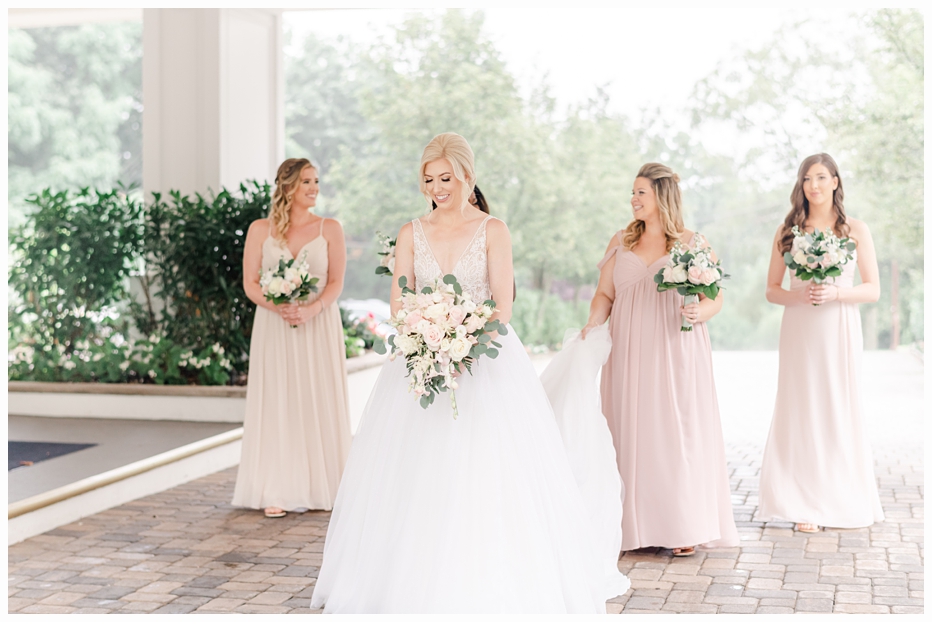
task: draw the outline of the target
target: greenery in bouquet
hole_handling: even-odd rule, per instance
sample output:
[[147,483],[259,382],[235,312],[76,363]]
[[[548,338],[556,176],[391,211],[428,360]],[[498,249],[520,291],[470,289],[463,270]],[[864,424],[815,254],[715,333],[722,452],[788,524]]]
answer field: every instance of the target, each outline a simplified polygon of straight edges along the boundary
[[490,332],[507,335],[507,328],[500,321],[490,319],[495,311],[495,302],[490,299],[478,304],[464,291],[454,275],[449,274],[422,288],[419,294],[407,288],[407,277],[401,276],[397,282],[402,289],[401,307],[389,322],[397,332],[387,338],[392,357],[404,357],[408,369],[409,387],[425,409],[433,403],[437,394],[449,391],[455,419],[458,415],[454,391],[459,387],[455,374],[471,370],[473,364],[482,354],[492,359],[498,356],[500,344],[491,338]]
[[830,231],[823,231],[816,229],[811,233],[805,233],[797,226],[793,226],[792,231],[794,238],[790,251],[784,253],[784,263],[802,281],[812,280],[815,284],[825,284],[829,279],[841,276],[844,265],[856,258],[856,242],[848,237],[840,238]]
[[378,230],[377,235],[380,250],[377,252],[381,258],[379,266],[375,268],[375,275],[392,276],[394,271],[396,239],[391,238]]

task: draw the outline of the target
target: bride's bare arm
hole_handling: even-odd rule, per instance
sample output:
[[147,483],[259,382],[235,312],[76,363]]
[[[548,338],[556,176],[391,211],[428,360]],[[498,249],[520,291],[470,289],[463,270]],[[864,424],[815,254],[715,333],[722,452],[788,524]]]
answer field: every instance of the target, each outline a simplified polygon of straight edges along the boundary
[[413,240],[413,225],[409,222],[402,226],[396,239],[395,260],[390,299],[390,310],[393,317],[400,308],[400,299],[402,290],[398,283],[398,279],[403,276],[407,279],[406,287],[415,290]]
[[493,218],[487,223],[487,245],[488,267],[492,298],[496,304],[496,314],[492,317],[503,324],[508,324],[512,315],[514,295],[514,275],[510,234],[506,224],[500,220]]
[[[602,266],[596,291],[590,306],[590,313],[587,323],[582,332],[583,340],[591,329],[604,323],[609,318],[615,295],[613,273],[615,261],[618,256],[613,256]],[[606,249],[606,253],[613,248],[620,245],[620,240],[617,233],[611,240]]]

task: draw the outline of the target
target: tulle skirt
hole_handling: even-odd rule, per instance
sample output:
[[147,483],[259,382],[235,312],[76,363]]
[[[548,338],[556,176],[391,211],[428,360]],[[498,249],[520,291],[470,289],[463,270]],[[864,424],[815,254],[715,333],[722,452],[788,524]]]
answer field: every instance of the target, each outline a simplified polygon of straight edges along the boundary
[[459,417],[455,419],[446,393],[425,411],[407,388],[403,361],[388,362],[379,376],[357,430],[333,510],[320,572],[310,606],[334,613],[604,613],[606,600],[627,590],[628,582],[618,571],[607,577],[606,562],[594,538],[591,518],[578,487],[544,388],[512,327],[500,340],[503,346],[497,359],[480,358],[470,374],[461,375],[456,395]]

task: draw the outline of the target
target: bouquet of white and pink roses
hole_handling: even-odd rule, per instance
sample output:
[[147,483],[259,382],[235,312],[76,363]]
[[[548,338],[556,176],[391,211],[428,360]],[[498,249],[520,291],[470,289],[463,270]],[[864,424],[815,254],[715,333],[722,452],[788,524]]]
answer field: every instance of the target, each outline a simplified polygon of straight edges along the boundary
[[804,281],[809,280],[816,284],[823,284],[842,274],[843,266],[856,258],[856,244],[853,239],[846,237],[840,238],[830,231],[815,230],[810,234],[804,232],[797,226],[793,226],[792,231],[794,238],[790,251],[784,254],[784,261],[787,267],[794,272],[799,279]]
[[507,335],[507,328],[496,320],[489,321],[495,310],[495,301],[489,300],[476,304],[451,273],[416,293],[406,287],[407,277],[400,277],[398,283],[402,288],[401,307],[389,322],[398,332],[388,338],[393,360],[397,356],[405,359],[410,379],[409,388],[420,400],[420,405],[426,409],[440,392],[450,392],[453,416],[458,417],[454,390],[458,388],[455,372],[471,371],[472,363],[482,355],[492,359],[496,358],[502,345],[491,339],[490,332]]
[[[319,279],[315,277],[311,277],[303,254],[301,259],[288,262],[283,257],[279,260],[278,269],[260,271],[260,287],[263,291],[266,299],[276,305],[304,300],[313,292],[318,292],[316,285]],[[298,325],[291,325],[294,329]]]
[[396,240],[391,238],[378,230],[377,234],[380,250],[378,253],[381,257],[380,264],[375,270],[376,275],[393,276],[395,258],[395,250]]
[[[699,302],[699,293],[714,300],[722,288],[721,281],[730,276],[723,271],[720,261],[713,260],[711,247],[707,246],[703,237],[698,232],[695,236],[695,247],[689,248],[677,240],[671,249],[669,261],[654,277],[659,293],[673,288],[684,297],[684,304]],[[691,331],[694,327],[683,317],[681,324],[681,331]]]

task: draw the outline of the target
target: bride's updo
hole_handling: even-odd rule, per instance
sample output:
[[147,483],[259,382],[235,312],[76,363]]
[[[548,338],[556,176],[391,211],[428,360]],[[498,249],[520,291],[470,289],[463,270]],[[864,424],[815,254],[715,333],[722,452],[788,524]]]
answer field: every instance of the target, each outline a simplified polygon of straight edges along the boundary
[[448,133],[437,134],[426,146],[422,154],[419,173],[420,177],[420,190],[430,206],[432,199],[424,182],[426,165],[431,162],[442,159],[448,160],[452,166],[454,176],[462,185],[461,197],[464,209],[468,204],[468,200],[476,183],[476,178],[473,151],[465,139],[457,133]]

